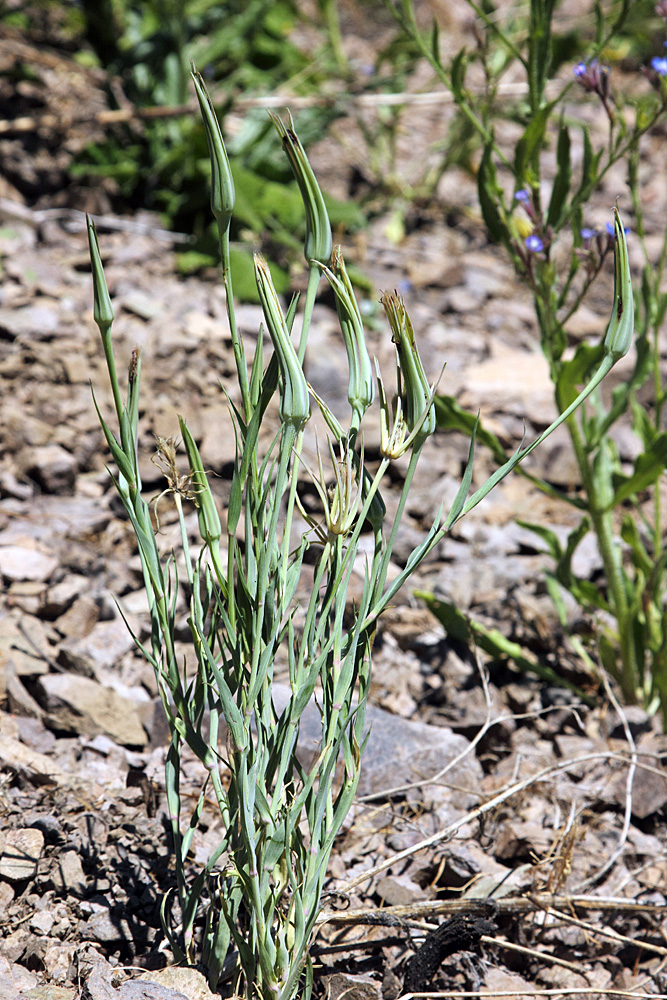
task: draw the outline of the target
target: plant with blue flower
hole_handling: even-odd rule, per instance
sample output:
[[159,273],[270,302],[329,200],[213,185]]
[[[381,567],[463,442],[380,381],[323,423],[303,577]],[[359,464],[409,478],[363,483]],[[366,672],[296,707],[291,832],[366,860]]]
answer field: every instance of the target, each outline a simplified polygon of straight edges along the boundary
[[[667,120],[667,57],[657,54],[643,72],[648,85],[624,93],[608,56],[616,51],[630,0],[606,13],[595,3],[596,35],[588,53],[567,70],[563,60],[562,36],[556,45],[555,4],[529,0],[524,25],[471,1],[479,44],[475,51],[461,50],[449,63],[442,57],[437,36],[427,37],[420,28],[412,0],[386,0],[395,16],[451,95],[471,129],[476,129],[482,151],[477,166],[479,204],[489,237],[507,251],[516,273],[530,287],[541,347],[549,366],[557,408],[563,414],[577,394],[583,378],[600,359],[601,346],[584,342],[573,350],[569,324],[614,252],[617,290],[622,296],[625,321],[633,306],[633,290],[617,269],[629,236],[645,256],[637,302],[637,335],[626,375],[608,400],[597,393],[566,423],[579,473],[578,490],[573,494],[558,491],[547,481],[538,485],[578,511],[581,518],[565,544],[543,526],[532,526],[554,563],[544,579],[564,626],[569,623],[565,591],[595,620],[595,642],[576,646],[593,674],[601,664],[619,685],[626,700],[661,709],[667,724],[667,529],[662,492],[667,460],[667,434],[663,428],[666,393],[660,366],[660,331],[667,314],[667,228],[658,249],[649,252],[639,172],[644,138]],[[619,187],[618,196],[633,214],[632,234],[616,220],[601,227],[589,225],[590,204],[602,182],[618,164],[626,168],[627,188]],[[593,531],[605,574],[599,583],[576,576],[574,558],[581,541]],[[631,469],[621,463],[612,432],[625,415],[638,439],[638,454]],[[472,415],[462,413],[454,398],[436,398],[440,427],[472,427]],[[500,78],[511,70],[526,90],[515,106],[494,104]],[[496,123],[510,116],[521,130],[512,159],[496,142]],[[596,147],[590,123],[592,98],[605,110],[606,140]],[[479,61],[487,87],[481,93],[466,85],[468,65]],[[655,8],[657,32],[667,23],[667,0],[659,0]],[[648,408],[637,403],[639,389],[653,387],[653,402]],[[611,324],[605,343],[621,342]],[[500,442],[488,434],[498,458],[504,454]]]

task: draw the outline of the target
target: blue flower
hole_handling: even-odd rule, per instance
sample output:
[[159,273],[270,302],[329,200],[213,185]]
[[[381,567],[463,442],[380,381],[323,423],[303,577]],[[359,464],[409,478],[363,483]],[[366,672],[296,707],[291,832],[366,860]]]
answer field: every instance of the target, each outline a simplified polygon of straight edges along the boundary
[[[610,222],[606,222],[606,231],[610,236],[614,236],[615,232],[614,225]],[[625,226],[624,229],[625,234],[627,234],[631,231],[629,227]]]
[[585,75],[587,71],[587,64],[584,62],[580,62],[574,67],[573,72],[575,77],[579,78]]
[[651,61],[651,65],[654,70],[662,77],[667,77],[667,57],[654,57]]
[[585,240],[589,240],[597,236],[597,230],[586,227],[580,230],[581,237]]
[[529,202],[531,197],[530,192],[527,188],[523,188],[516,192],[514,196],[516,200],[522,203]]
[[525,239],[525,245],[529,252],[534,253],[538,253],[544,251],[544,244],[542,240],[539,236],[532,234]]

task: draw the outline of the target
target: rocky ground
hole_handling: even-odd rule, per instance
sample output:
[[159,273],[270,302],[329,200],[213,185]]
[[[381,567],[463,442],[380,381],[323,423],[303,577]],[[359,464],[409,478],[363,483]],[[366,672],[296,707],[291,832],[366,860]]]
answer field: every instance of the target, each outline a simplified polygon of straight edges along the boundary
[[[662,766],[667,746],[658,721],[636,707],[622,709],[611,690],[587,674],[543,591],[545,556],[515,516],[568,531],[570,514],[518,476],[509,479],[445,540],[415,581],[507,635],[580,686],[590,699],[482,658],[449,639],[408,587],[381,621],[376,650],[369,744],[359,797],[333,854],[323,920],[314,945],[318,995],[392,999],[411,992],[468,990],[525,996],[541,990],[635,996],[667,993],[667,773]],[[8,184],[0,234],[0,572],[3,583],[0,618],[0,998],[43,1000],[177,1000],[208,995],[198,972],[171,969],[158,915],[162,894],[174,885],[164,798],[165,734],[154,677],[135,649],[116,602],[140,636],[147,634],[146,602],[138,556],[105,468],[108,457],[92,403],[91,382],[104,415],[111,406],[98,334],[91,317],[91,282],[84,231],[73,213],[47,211],[58,199],[30,205]],[[508,447],[544,428],[556,411],[527,290],[518,286],[501,254],[488,245],[477,213],[474,182],[458,170],[443,177],[435,204],[408,212],[405,237],[392,244],[388,212],[348,245],[349,256],[379,288],[403,288],[430,378],[448,363],[440,388],[483,416]],[[157,496],[167,485],[151,459],[155,436],[177,434],[177,412],[186,416],[223,507],[234,449],[222,384],[234,395],[224,297],[214,274],[183,280],[177,276],[172,245],[160,237],[158,220],[135,218],[128,233],[100,224],[102,250],[117,318],[114,334],[119,359],[141,347],[144,380],[140,449],[146,495]],[[439,433],[427,447],[395,555],[400,564],[458,485],[468,443]],[[332,303],[325,294],[317,305],[307,359],[307,378],[335,409],[346,405],[347,376]],[[569,328],[573,340],[603,333],[611,301],[610,275],[604,276]],[[555,435],[531,466],[557,484],[576,487],[576,472],[563,435]],[[644,190],[653,205],[656,233],[665,214],[664,170],[655,170],[661,136],[646,141]],[[409,170],[416,142],[428,144],[448,113],[440,107],[400,133],[400,155]],[[393,345],[369,295],[369,348],[389,374]],[[617,195],[628,205],[622,176],[611,173],[592,207],[591,224],[603,224]],[[313,150],[313,162],[339,195],[352,176],[352,161],[332,175],[330,138]],[[205,859],[216,841],[217,817],[209,808],[193,844],[193,866]],[[166,497],[160,502],[160,540],[165,553],[176,543],[172,510]],[[238,314],[249,352],[260,327],[259,307],[244,305]],[[594,550],[582,548],[577,571],[592,576],[600,569]],[[196,796],[201,776],[194,760],[184,761],[185,782]],[[618,444],[627,462],[637,453],[632,433],[623,429]],[[475,479],[481,483],[493,464],[480,448]],[[403,475],[400,463],[386,492],[390,504]],[[572,608],[572,629],[589,628]],[[354,120],[341,128],[354,147]],[[378,445],[368,431],[367,456]]]

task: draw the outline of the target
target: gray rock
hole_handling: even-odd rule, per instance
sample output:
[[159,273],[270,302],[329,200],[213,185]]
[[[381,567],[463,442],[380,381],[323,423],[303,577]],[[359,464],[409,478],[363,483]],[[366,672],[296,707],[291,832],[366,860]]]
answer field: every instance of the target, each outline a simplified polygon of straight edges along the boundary
[[0,546],[0,572],[5,579],[11,581],[32,581],[45,582],[49,580],[58,566],[58,560],[52,555],[38,549],[14,545]]
[[0,309],[0,330],[4,336],[12,338],[27,337],[31,339],[44,340],[51,339],[58,325],[59,319],[57,310],[43,305],[35,305],[19,309]]
[[337,972],[326,979],[325,994],[325,1000],[381,1000],[382,994],[382,984],[368,975],[355,975],[347,973]]
[[83,926],[81,935],[84,940],[90,940],[106,944],[114,944],[132,941],[132,931],[127,921],[120,916],[112,915],[108,909],[104,908],[92,914]]
[[138,983],[157,984],[163,989],[168,989],[172,991],[180,991],[190,1000],[215,1000],[216,995],[211,992],[204,976],[197,969],[174,966],[170,966],[162,970],[147,972],[138,977]]
[[70,574],[63,580],[48,589],[42,609],[42,616],[48,619],[54,619],[60,617],[73,604],[75,600],[87,591],[90,586],[90,579],[80,574]]
[[104,733],[119,744],[129,746],[144,746],[147,740],[137,705],[110,689],[106,688],[89,678],[66,673],[42,676],[39,683],[39,695],[47,712],[45,721],[51,728],[88,736]]
[[[466,739],[443,727],[436,727],[404,719],[369,705],[366,715],[367,724],[370,728],[370,736],[364,753],[358,790],[360,796],[376,794],[401,786],[434,778],[470,745]],[[477,799],[483,770],[472,753],[450,769],[442,780],[452,788],[450,795],[451,805],[457,808],[466,808]],[[300,755],[307,765],[311,762],[321,739],[321,718],[317,706],[311,702],[302,716],[299,743]],[[274,688],[274,699],[279,712],[288,701],[290,690],[286,685],[276,684]]]
[[66,774],[59,764],[51,758],[30,748],[20,741],[5,735],[0,735],[0,763],[4,769],[20,776],[35,786],[63,786],[66,782]]
[[32,917],[29,924],[31,930],[39,936],[48,936],[52,929],[55,919],[52,913],[48,910],[42,910],[36,912]]
[[86,890],[86,877],[84,873],[79,855],[76,851],[71,850],[62,852],[58,858],[58,867],[54,875],[54,882],[58,888],[80,895]]
[[0,957],[0,996],[8,1000],[17,1000],[38,984],[38,979],[36,975],[19,965],[13,964],[5,957]]
[[33,449],[26,466],[26,473],[35,480],[46,493],[53,494],[69,493],[73,490],[77,468],[77,462],[74,456],[59,445],[53,444]]
[[11,881],[21,881],[34,877],[44,846],[44,834],[39,830],[32,828],[19,829],[6,831],[0,842],[0,879]]
[[90,677],[96,677],[98,670],[112,668],[128,652],[134,648],[134,641],[124,621],[120,617],[108,622],[98,622],[84,638],[70,638],[60,644],[59,660],[64,666],[77,673]]
[[406,874],[401,875],[389,875],[379,880],[375,891],[387,905],[409,905],[420,899],[424,899],[426,895],[423,889]]
[[56,620],[55,626],[62,635],[67,637],[84,638],[89,635],[97,623],[99,616],[99,610],[96,602],[90,596],[84,595],[75,600],[68,610]]

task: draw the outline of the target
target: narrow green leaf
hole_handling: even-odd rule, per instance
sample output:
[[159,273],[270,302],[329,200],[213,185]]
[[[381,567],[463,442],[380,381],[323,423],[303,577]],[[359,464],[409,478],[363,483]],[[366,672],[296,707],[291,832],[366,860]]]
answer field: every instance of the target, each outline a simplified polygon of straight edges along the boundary
[[517,183],[520,187],[524,185],[527,171],[533,159],[539,152],[544,142],[546,127],[550,116],[557,102],[554,101],[543,106],[530,122],[516,145],[514,163],[514,173]]
[[552,191],[547,217],[547,224],[558,230],[560,221],[571,183],[571,145],[569,132],[566,126],[561,122],[558,139],[557,150],[557,171]]
[[508,243],[509,239],[508,231],[499,211],[499,207],[501,203],[502,193],[497,181],[495,167],[493,163],[491,145],[487,145],[484,150],[478,172],[478,194],[482,215],[492,242]]

